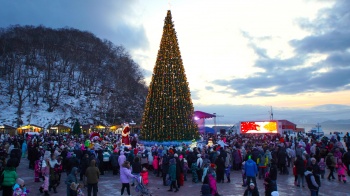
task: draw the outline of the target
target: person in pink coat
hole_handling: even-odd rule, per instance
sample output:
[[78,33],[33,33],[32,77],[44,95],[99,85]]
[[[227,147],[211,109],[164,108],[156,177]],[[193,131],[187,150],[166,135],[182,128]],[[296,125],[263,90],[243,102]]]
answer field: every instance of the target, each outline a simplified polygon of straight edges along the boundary
[[209,179],[209,185],[211,189],[211,194],[214,196],[218,193],[217,192],[216,180],[212,174],[207,174]]
[[159,159],[156,153],[153,157],[153,161],[152,164],[154,171],[154,175],[155,173],[158,177],[159,175],[159,169],[158,171],[159,167]]
[[346,183],[346,178],[347,168],[344,164],[341,159],[338,159],[337,165],[336,165],[338,177],[338,181],[344,181],[342,182]]

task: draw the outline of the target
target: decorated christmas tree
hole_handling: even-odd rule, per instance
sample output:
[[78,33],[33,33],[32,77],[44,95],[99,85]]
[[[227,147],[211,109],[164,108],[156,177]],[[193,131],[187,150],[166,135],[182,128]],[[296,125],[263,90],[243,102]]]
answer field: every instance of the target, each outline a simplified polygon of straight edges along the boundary
[[198,128],[193,118],[194,110],[190,92],[181,56],[177,38],[170,10],[168,10],[164,23],[163,29],[163,33],[152,77],[146,102],[142,121],[141,136],[143,141],[171,142],[176,141],[189,141],[199,138]]

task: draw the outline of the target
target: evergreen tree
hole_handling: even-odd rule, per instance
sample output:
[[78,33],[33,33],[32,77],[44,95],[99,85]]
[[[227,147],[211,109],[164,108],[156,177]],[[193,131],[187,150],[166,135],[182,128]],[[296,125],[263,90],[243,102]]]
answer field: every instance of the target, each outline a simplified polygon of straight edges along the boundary
[[147,141],[187,141],[199,138],[198,127],[193,118],[194,109],[188,84],[181,56],[177,38],[170,10],[168,10],[163,29],[163,33],[152,78],[149,89],[142,121],[141,135],[141,139]]
[[78,135],[82,133],[80,122],[79,122],[77,118],[76,121],[74,124],[73,129],[73,133],[74,135]]

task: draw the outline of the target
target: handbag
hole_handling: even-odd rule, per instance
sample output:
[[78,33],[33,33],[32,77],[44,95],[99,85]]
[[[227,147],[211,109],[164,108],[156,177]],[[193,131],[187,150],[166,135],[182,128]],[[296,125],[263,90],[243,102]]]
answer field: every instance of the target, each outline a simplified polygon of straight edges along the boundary
[[171,180],[169,176],[166,181],[166,186],[169,186],[171,184]]

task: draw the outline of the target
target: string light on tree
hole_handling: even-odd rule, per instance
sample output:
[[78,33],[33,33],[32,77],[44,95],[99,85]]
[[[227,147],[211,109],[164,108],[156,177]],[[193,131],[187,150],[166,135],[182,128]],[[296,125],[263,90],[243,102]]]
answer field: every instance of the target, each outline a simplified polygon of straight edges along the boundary
[[170,10],[168,10],[164,21],[163,32],[153,73],[146,101],[142,122],[141,139],[145,141],[157,141],[161,142],[168,141],[189,141],[199,138],[198,128],[193,119],[194,110],[189,87],[183,64],[176,34]]

